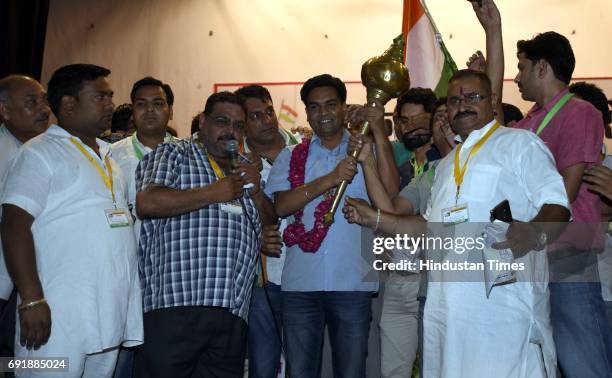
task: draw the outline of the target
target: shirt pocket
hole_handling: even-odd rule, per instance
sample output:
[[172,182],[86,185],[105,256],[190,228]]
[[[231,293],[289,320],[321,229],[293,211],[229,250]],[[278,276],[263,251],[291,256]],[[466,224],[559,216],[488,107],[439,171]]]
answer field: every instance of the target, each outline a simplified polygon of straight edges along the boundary
[[490,201],[494,198],[497,188],[501,171],[501,167],[485,164],[480,164],[472,167],[468,166],[468,169],[466,173],[466,182],[461,189],[461,196],[469,201],[486,202]]

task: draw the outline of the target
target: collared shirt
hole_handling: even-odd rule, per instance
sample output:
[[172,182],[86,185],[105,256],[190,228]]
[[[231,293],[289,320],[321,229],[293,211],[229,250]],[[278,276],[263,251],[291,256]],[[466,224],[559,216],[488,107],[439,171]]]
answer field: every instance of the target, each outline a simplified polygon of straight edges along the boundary
[[[279,258],[267,256],[265,260],[267,280],[275,284],[280,285],[281,283],[282,272],[286,256],[286,246],[283,244]],[[279,126],[279,131],[285,142],[285,146],[290,146],[298,144],[302,139]],[[266,185],[273,162],[268,161],[268,159],[262,158],[262,169],[260,173],[262,182],[262,187],[265,190]],[[282,219],[280,223],[279,230],[282,233],[288,224],[286,219]],[[250,148],[246,142],[244,144],[246,153],[250,152]]]
[[[242,215],[231,214],[221,210],[221,204],[216,203],[188,213],[172,217],[143,219],[139,244],[139,267],[143,292],[145,312],[163,308],[181,306],[211,306],[227,308],[232,313],[247,321],[248,310],[258,254],[260,249],[261,222],[256,206],[245,190]],[[217,178],[205,152],[199,146],[199,142],[192,138],[172,143],[165,143],[159,146],[151,153],[145,156],[136,171],[136,191],[143,191],[152,184],[179,190],[197,189],[216,182]]]
[[[335,221],[330,228],[318,251],[314,253],[304,253],[297,244],[288,248],[282,276],[282,291],[378,291],[378,275],[367,276],[371,272],[373,255],[369,245],[361,249],[361,227],[347,222],[339,208],[335,216]],[[318,137],[314,136],[310,144],[306,166],[305,179],[306,183],[328,174],[347,156],[347,152],[349,133],[345,130],[340,144],[331,150],[324,147]],[[288,178],[291,155],[294,147],[288,147],[281,152],[275,161],[269,176],[265,192],[273,199],[276,192],[291,190]],[[346,196],[368,200],[363,171],[358,166],[358,172],[349,185],[341,201],[341,207]],[[304,210],[303,222],[307,231],[313,227],[315,207],[323,200],[323,196],[319,196],[307,204]],[[292,215],[288,221],[294,221]]]
[[[113,158],[120,166],[126,178],[127,186],[127,192],[128,206],[134,218],[134,230],[137,241],[139,238],[140,232],[141,220],[137,217],[135,204],[136,196],[135,171],[140,161],[139,155],[145,156],[153,150],[141,143],[137,137],[136,132],[130,136],[122,139],[116,142],[111,145],[111,153]],[[166,143],[176,141],[174,137],[167,132],[163,142]]]
[[[53,318],[51,334],[68,333],[79,351],[88,354],[114,347],[124,342],[126,346],[139,344],[143,341],[141,293],[138,278],[134,236],[131,227],[110,227],[104,211],[114,208],[111,192],[94,166],[70,140],[71,134],[56,125],[52,125],[47,131],[24,144],[15,158],[2,197],[2,203],[15,205],[31,214],[35,219],[31,228],[35,246],[37,269],[46,299],[51,309]],[[113,186],[117,207],[127,209],[124,178],[118,165],[109,158],[112,168]],[[90,157],[108,171],[104,160],[87,146],[83,145]],[[97,139],[102,158],[108,154],[109,144]]]
[[[586,163],[587,168],[600,163],[604,129],[601,114],[589,103],[573,97],[557,113],[539,136],[551,151],[556,161],[556,167],[560,171],[580,163]],[[600,221],[599,198],[597,194],[588,191],[587,185],[581,184],[575,201],[571,203],[571,207],[574,224],[562,234],[555,245],[563,243],[569,243],[580,249],[589,249],[595,239],[597,244],[603,244],[602,234],[596,237],[596,228],[593,224]],[[569,90],[564,89],[544,106],[534,105],[525,118],[517,123],[516,127],[535,132],[546,115],[552,108]]]
[[[4,186],[9,169],[9,168],[18,150],[22,144],[6,127],[3,123],[0,126],[0,191]],[[0,299],[8,300],[12,291],[14,286],[6,267],[2,251],[2,245],[0,241]],[[0,220],[2,213],[2,209],[0,206]]]
[[[487,298],[483,271],[470,272],[469,280],[457,280],[457,273],[450,270],[428,271],[428,288],[424,319],[425,328],[424,333],[424,376],[485,376],[493,371],[500,376],[510,376],[520,369],[536,370],[532,349],[537,344],[547,371],[555,371],[556,360],[550,322],[547,283],[548,278],[546,253],[533,251],[514,261],[525,264],[525,269],[516,271],[517,282],[495,286]],[[457,147],[439,163],[436,169],[431,199],[426,216],[429,222],[442,222],[442,210],[456,205],[468,204],[469,221],[450,229],[456,241],[460,235],[476,237],[481,234],[490,217],[490,210],[502,201],[508,199],[515,220],[531,221],[544,204],[555,204],[569,208],[569,203],[562,178],[557,171],[552,154],[535,134],[522,130],[500,127],[489,138],[476,153],[471,155],[457,201],[454,173],[454,160]],[[481,129],[472,131],[462,144],[459,164],[464,164],[472,148],[496,122],[492,121]],[[484,262],[482,253],[464,253],[448,251],[443,259]],[[502,353],[508,358],[498,359]],[[474,357],[465,360],[464,355]]]

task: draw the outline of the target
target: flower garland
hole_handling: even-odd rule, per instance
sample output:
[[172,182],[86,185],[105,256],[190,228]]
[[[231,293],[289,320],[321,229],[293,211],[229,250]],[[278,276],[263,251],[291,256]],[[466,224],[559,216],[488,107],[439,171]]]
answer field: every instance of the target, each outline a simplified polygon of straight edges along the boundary
[[[316,207],[314,212],[315,222],[313,227],[310,231],[306,231],[302,219],[304,212],[303,208],[294,213],[294,221],[286,227],[283,233],[283,240],[288,247],[298,244],[302,251],[316,254],[330,227],[324,225],[324,215],[331,207],[333,199],[332,190],[324,194],[324,199]],[[310,143],[310,139],[305,139],[295,147],[291,155],[288,178],[292,190],[304,185],[306,165]]]

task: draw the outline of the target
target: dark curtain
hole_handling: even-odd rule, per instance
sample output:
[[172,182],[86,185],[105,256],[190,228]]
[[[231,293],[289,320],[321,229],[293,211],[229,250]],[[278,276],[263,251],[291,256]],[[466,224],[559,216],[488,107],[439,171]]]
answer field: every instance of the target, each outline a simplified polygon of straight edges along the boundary
[[40,81],[44,49],[48,13],[50,0],[0,0],[0,78],[9,74],[18,73],[28,75]]

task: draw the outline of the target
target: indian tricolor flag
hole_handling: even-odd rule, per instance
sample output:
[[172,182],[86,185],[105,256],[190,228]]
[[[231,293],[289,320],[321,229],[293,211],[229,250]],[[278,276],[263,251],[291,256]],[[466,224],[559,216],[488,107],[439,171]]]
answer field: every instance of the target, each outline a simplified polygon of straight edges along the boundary
[[432,18],[423,0],[403,0],[403,19],[402,30],[407,42],[406,51],[406,64],[410,73],[411,87],[432,88],[438,97],[446,96],[448,81],[453,73],[457,71],[457,67],[445,46]]
[[289,127],[294,127],[298,116],[298,113],[293,108],[288,105],[284,103],[284,99],[283,98],[278,116],[278,118],[282,121]]

